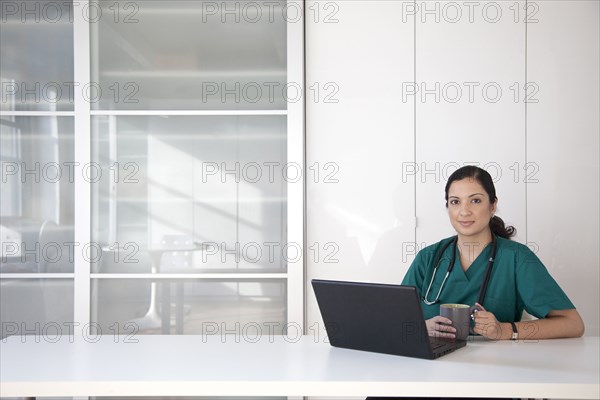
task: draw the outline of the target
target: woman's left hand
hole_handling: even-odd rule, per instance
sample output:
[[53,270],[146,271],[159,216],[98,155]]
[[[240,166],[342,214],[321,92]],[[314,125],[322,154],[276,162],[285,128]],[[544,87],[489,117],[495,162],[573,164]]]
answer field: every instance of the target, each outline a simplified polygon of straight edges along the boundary
[[488,311],[482,306],[478,303],[475,304],[480,310],[473,313],[475,324],[473,328],[474,333],[481,335],[489,339],[498,340],[502,338],[502,329],[501,324],[496,318],[494,314]]

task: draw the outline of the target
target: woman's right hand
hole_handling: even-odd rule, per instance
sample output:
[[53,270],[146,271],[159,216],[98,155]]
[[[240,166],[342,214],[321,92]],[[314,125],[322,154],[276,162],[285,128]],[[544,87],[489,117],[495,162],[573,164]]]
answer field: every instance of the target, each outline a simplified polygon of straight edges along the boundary
[[426,324],[429,336],[444,338],[449,338],[454,339],[455,337],[456,329],[451,326],[451,320],[447,318],[440,316],[436,316],[428,320],[426,320]]

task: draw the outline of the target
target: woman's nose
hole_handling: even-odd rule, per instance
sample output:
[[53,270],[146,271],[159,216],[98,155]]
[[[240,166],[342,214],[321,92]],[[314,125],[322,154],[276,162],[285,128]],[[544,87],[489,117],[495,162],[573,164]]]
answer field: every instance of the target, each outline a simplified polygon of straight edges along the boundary
[[471,213],[470,209],[468,205],[465,204],[460,206],[459,213],[461,215],[469,215]]

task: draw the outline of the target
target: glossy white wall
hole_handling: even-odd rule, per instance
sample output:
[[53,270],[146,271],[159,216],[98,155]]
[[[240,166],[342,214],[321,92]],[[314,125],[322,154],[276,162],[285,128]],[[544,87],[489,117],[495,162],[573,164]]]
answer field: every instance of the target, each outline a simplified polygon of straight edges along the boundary
[[[413,22],[401,22],[402,3],[386,1],[355,1],[333,2],[308,1],[306,5],[306,53],[307,123],[306,127],[307,201],[307,332],[314,332],[321,320],[310,284],[312,278],[389,282],[400,282],[406,270],[406,263],[402,261],[402,243],[414,243],[414,185],[412,181],[402,184],[402,163],[414,161],[414,146],[413,103],[402,103],[401,92],[402,82],[413,80]],[[314,96],[318,87],[320,96]]]
[[460,166],[467,164],[478,164],[489,172],[495,182],[499,202],[497,214],[508,223],[517,227],[519,235],[516,240],[523,240],[525,227],[525,189],[523,181],[513,178],[510,168],[515,165],[523,166],[525,159],[525,112],[523,90],[525,75],[525,24],[522,18],[515,20],[514,10],[519,11],[525,2],[489,2],[470,7],[454,2],[437,2],[419,3],[416,18],[416,94],[411,96],[407,90],[407,97],[413,97],[416,103],[416,157],[415,174],[417,178],[416,192],[417,242],[429,245],[455,233],[448,220],[444,197],[444,189],[448,176]]
[[[310,285],[311,278],[400,282],[412,260],[415,241],[419,247],[453,234],[444,205],[444,184],[450,172],[464,164],[479,163],[494,176],[499,199],[498,214],[519,231],[516,240],[531,245],[583,314],[589,335],[598,335],[598,205],[598,92],[598,1],[484,2],[471,6],[454,2],[427,2],[429,8],[423,10],[421,2],[328,2],[331,8],[324,10],[324,2],[306,2],[307,144],[307,334],[314,334],[315,324],[321,321]],[[329,82],[337,83],[336,104],[312,99],[310,88]],[[335,164],[338,182],[328,183],[323,180],[327,161]],[[316,181],[312,169],[317,161],[322,175]],[[323,15],[333,15],[338,22],[324,24]],[[414,88],[431,90],[425,94],[409,92]],[[337,263],[326,263],[324,257],[332,254]],[[457,20],[456,3],[461,7],[461,18]],[[320,6],[320,18],[315,18],[314,10]],[[456,102],[457,88],[462,89],[461,98]],[[324,248],[327,243],[334,243],[339,248]]]
[[599,335],[599,245],[600,241],[599,200],[599,140],[600,34],[599,29],[600,1],[545,1],[540,3],[539,22],[527,26],[528,80],[539,85],[539,102],[527,104],[527,158],[538,172],[527,186],[527,208],[528,240],[538,249],[537,253],[580,311],[586,324],[586,335]]

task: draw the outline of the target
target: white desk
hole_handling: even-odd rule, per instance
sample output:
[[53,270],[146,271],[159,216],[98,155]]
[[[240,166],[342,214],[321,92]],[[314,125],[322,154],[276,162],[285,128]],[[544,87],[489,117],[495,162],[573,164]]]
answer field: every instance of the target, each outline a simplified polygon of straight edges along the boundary
[[106,336],[95,344],[65,336],[56,344],[43,339],[37,344],[34,337],[11,337],[0,345],[0,395],[8,397],[25,396],[196,396],[204,395],[241,396],[376,396],[393,395],[416,396],[480,396],[600,399],[599,339],[595,337],[527,343],[472,341],[464,348],[434,361],[415,359],[334,348],[309,336],[302,337],[296,342],[288,342],[282,336],[263,336],[258,343],[252,343],[253,338],[240,337],[237,344],[234,336],[137,336],[138,343],[124,343],[124,337]]

